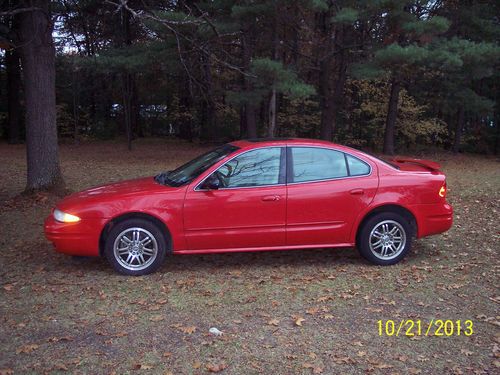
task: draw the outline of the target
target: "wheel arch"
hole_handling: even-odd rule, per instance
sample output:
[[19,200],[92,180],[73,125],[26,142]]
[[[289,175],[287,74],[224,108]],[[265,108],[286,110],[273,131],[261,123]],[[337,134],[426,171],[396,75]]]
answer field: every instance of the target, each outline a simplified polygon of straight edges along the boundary
[[140,212],[129,212],[115,217],[109,220],[103,228],[100,234],[99,241],[99,255],[102,256],[104,255],[104,250],[107,237],[112,228],[116,225],[120,223],[129,219],[142,219],[147,220],[158,226],[164,235],[164,238],[167,244],[167,253],[171,254],[173,249],[172,244],[172,237],[170,232],[166,224],[162,220],[155,216],[148,213]]
[[411,237],[416,237],[418,232],[418,225],[417,220],[414,214],[408,209],[400,205],[396,204],[385,204],[376,207],[366,213],[360,221],[356,229],[355,236],[355,240],[356,246],[358,243],[358,238],[361,231],[363,227],[367,220],[376,215],[380,213],[386,212],[390,212],[398,214],[405,218],[409,223],[411,227],[413,232]]

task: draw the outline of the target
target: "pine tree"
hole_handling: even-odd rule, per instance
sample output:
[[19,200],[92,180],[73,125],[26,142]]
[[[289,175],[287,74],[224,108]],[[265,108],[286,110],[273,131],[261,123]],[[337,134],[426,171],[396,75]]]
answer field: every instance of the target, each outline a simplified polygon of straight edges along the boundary
[[451,23],[444,17],[436,16],[434,7],[439,4],[431,1],[409,3],[403,0],[392,0],[384,3],[380,20],[380,31],[382,36],[371,55],[370,61],[358,64],[355,68],[355,76],[363,78],[378,77],[385,76],[391,83],[385,128],[383,153],[390,155],[394,154],[395,129],[398,110],[399,97],[402,86],[424,66],[430,64],[433,55],[429,53],[429,43],[438,35],[444,33]]

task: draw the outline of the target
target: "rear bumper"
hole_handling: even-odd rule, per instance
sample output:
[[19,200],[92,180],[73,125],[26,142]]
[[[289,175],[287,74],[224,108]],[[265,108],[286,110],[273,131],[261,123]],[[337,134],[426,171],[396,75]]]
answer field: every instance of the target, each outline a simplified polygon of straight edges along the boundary
[[45,235],[48,240],[52,242],[58,252],[72,255],[85,256],[99,256],[99,239],[101,231],[105,224],[103,219],[83,219],[76,223],[63,223],[56,221],[51,214],[45,219],[44,228]]
[[430,235],[442,233],[450,229],[453,223],[453,209],[451,205],[447,203],[440,204],[420,204],[409,207],[416,217],[418,230],[417,231],[417,238],[425,237]]

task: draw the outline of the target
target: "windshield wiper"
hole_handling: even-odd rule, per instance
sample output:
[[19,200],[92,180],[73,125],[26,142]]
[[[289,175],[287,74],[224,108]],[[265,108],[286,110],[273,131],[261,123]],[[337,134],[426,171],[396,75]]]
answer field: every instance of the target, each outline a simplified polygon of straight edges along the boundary
[[157,182],[163,185],[171,185],[171,184],[173,181],[168,178],[168,176],[170,173],[170,171],[166,171],[168,172],[163,172],[155,176],[154,179]]

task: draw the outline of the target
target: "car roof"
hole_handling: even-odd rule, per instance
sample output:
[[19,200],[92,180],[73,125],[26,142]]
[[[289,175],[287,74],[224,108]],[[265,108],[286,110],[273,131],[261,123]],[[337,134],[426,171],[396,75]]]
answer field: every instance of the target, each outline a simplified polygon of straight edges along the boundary
[[343,148],[341,146],[327,141],[314,139],[296,138],[258,138],[254,139],[247,139],[235,141],[231,142],[231,144],[238,147],[242,149],[248,149],[269,146],[282,146],[291,145],[314,146],[326,146],[330,147],[334,146]]

